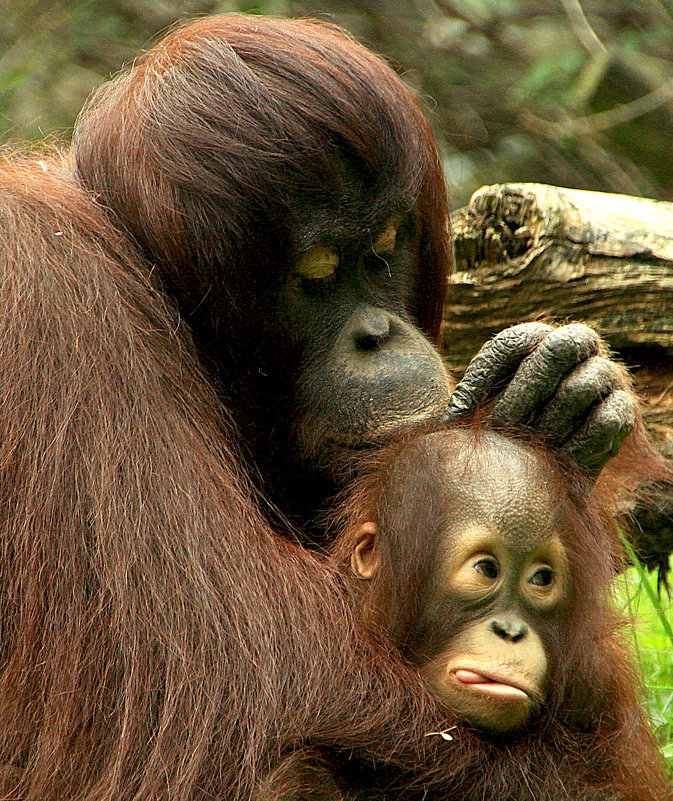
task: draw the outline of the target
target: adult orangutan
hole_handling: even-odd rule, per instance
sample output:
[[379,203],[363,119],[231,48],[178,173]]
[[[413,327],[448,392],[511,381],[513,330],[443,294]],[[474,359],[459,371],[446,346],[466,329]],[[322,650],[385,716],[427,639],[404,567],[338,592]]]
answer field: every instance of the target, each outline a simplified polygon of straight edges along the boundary
[[[640,707],[628,644],[621,637],[611,591],[615,568],[624,560],[614,521],[615,486],[594,487],[570,465],[560,465],[550,454],[483,429],[463,428],[406,438],[376,455],[344,506],[345,527],[333,546],[334,557],[350,578],[354,600],[364,624],[397,644],[409,662],[417,667],[448,714],[445,727],[429,736],[445,739],[445,750],[453,756],[443,797],[456,801],[661,801],[673,799],[673,783],[666,778],[663,761]],[[260,801],[341,801],[417,797],[408,787],[395,786],[390,776],[336,760],[333,754],[298,749],[282,759],[260,788]],[[645,452],[633,454],[635,468],[645,477],[659,466]]]
[[408,423],[441,417],[448,405],[461,411],[508,379],[531,350],[495,408],[504,424],[566,434],[551,443],[569,452],[590,471],[597,472],[633,422],[634,408],[617,369],[600,355],[597,337],[586,327],[524,326],[493,340],[454,396],[451,380],[427,339],[438,335],[447,266],[446,208],[439,164],[428,129],[411,93],[385,64],[333,28],[313,23],[219,16],[176,30],[98,94],[80,121],[70,164],[4,159],[1,173],[0,470],[1,539],[0,797],[24,800],[248,799],[283,751],[308,742],[406,768],[427,791],[439,790],[451,758],[422,735],[441,726],[445,715],[414,672],[355,625],[338,574],[301,546],[272,532],[257,506],[259,489],[287,516],[307,522],[336,489],[341,454],[384,440]]

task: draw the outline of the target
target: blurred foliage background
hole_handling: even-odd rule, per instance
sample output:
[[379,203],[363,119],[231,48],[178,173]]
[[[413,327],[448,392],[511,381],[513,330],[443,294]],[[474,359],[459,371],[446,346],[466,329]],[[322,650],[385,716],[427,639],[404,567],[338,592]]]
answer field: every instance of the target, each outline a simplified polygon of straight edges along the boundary
[[429,107],[445,160],[447,180],[454,208],[464,204],[473,190],[483,184],[512,180],[531,181],[673,199],[673,160],[669,157],[673,136],[673,0],[334,0],[263,0],[256,2],[217,0],[0,0],[0,140],[9,141],[68,135],[75,116],[89,92],[177,20],[197,14],[237,11],[294,16],[319,16],[341,24],[392,61]]

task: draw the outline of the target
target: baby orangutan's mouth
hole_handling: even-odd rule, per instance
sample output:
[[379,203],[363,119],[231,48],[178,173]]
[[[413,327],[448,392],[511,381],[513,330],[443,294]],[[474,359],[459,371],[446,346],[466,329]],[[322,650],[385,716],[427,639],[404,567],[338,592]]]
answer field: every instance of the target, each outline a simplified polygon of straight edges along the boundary
[[512,684],[510,677],[498,676],[493,673],[487,674],[464,668],[458,668],[450,672],[452,677],[467,689],[493,697],[503,701],[516,701],[520,702],[529,699],[529,693],[517,684]]

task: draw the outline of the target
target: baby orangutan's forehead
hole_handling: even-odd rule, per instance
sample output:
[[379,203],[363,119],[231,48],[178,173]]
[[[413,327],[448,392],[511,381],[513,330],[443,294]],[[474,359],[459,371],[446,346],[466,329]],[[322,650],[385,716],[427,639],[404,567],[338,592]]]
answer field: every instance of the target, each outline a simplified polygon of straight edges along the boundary
[[443,465],[444,488],[442,492],[445,501],[446,523],[449,528],[475,528],[484,532],[491,530],[517,550],[526,550],[553,535],[559,512],[559,502],[549,464],[543,456],[528,448],[502,436],[489,432],[469,441],[469,446],[458,450]]

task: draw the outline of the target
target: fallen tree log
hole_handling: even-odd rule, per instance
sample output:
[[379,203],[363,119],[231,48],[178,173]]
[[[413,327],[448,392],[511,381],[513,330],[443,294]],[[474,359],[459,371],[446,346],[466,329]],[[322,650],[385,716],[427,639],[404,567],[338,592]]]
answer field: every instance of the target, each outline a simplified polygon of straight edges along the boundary
[[[444,340],[450,361],[460,373],[484,341],[502,328],[524,321],[545,318],[560,322],[583,321],[596,328],[633,375],[635,388],[642,400],[646,425],[657,446],[669,458],[673,457],[673,204],[635,197],[553,187],[536,184],[507,184],[484,187],[473,195],[468,206],[455,213],[452,220],[455,248],[455,271],[450,284]],[[639,544],[650,563],[658,565],[673,548],[673,491],[659,497],[656,509],[642,518],[643,535]]]

